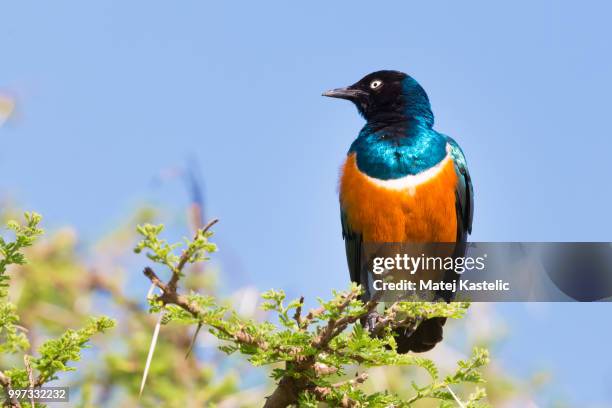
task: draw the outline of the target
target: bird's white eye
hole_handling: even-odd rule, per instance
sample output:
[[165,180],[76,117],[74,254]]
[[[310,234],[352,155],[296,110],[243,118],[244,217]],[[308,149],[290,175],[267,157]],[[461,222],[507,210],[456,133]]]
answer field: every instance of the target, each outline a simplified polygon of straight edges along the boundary
[[382,81],[380,80],[373,80],[370,84],[370,88],[372,89],[376,89],[380,87],[382,85]]

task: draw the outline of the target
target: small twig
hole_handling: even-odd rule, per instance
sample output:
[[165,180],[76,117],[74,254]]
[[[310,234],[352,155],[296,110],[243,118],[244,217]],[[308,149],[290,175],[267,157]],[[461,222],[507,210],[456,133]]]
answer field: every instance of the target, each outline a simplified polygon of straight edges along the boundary
[[350,380],[339,382],[335,384],[331,385],[335,388],[337,388],[344,385],[356,385],[364,383],[368,378],[368,374],[364,372],[360,374],[356,374],[355,378],[354,378]]
[[335,367],[329,365],[318,362],[316,362],[313,366],[314,371],[317,376],[320,377],[328,376],[328,375],[336,373],[339,370]]
[[[171,288],[176,288],[178,284],[178,280],[180,279],[180,275],[183,269],[189,260],[190,256],[191,255],[187,249],[181,254],[179,261],[174,269],[173,269],[171,278],[168,282],[168,286]],[[219,221],[216,217],[207,223],[202,229],[197,231],[194,238],[195,240],[199,234],[205,234],[213,226]]]
[[[30,362],[30,356],[26,353],[23,358],[24,359],[24,363],[28,377],[29,384],[31,388],[34,388],[34,382],[33,371]],[[30,401],[32,407],[35,407],[34,399],[32,394]]]
[[[333,337],[333,333],[340,327],[344,325],[349,319],[345,316],[338,320],[330,319],[327,325],[323,327],[318,336],[313,340],[312,345],[315,348],[319,349],[326,346]],[[357,297],[357,292],[349,292],[345,297],[342,303],[338,307],[338,311],[341,313],[347,308],[351,301]]]
[[301,314],[304,301],[304,296],[301,296],[299,300],[299,304],[295,311],[295,313],[293,317],[297,324],[300,329],[302,328],[302,321]]
[[[203,313],[197,305],[189,301],[187,297],[181,294],[177,293],[176,288],[173,288],[161,281],[161,280],[150,267],[145,267],[143,272],[146,277],[150,279],[155,286],[162,290],[162,294],[156,297],[160,301],[165,305],[170,304],[174,304],[182,308],[193,315],[198,320]],[[228,331],[224,326],[212,324],[211,327],[223,333],[229,337],[233,337],[236,341],[245,345],[256,346],[264,350],[268,348],[267,343],[256,338],[250,334],[243,330],[239,330],[234,333]]]
[[[362,314],[351,316],[345,316],[337,320],[331,319],[312,343],[312,346],[319,349],[325,348],[330,341],[340,333],[349,325],[354,323],[374,310],[378,304],[381,292],[378,292],[373,298],[366,303]],[[350,292],[346,297],[342,303],[338,307],[341,312],[345,310],[352,300],[356,299],[359,294],[358,292]]]
[[187,352],[185,356],[185,359],[187,359],[190,355],[193,349],[198,335],[202,327],[202,323],[201,320],[198,324]]
[[145,267],[143,273],[154,285],[160,289],[165,293],[165,292],[169,291],[168,287],[167,286],[155,273],[152,268],[148,267]]
[[[320,386],[313,389],[313,393],[321,400],[325,400],[327,396],[332,393],[333,389],[336,388],[347,385],[352,386],[361,384],[366,381],[368,377],[367,373],[363,373],[350,380],[339,382],[328,387],[324,387]],[[357,403],[346,395],[345,395],[341,402],[341,407],[355,407]]]
[[323,307],[320,307],[315,309],[311,309],[303,321],[303,327],[305,328],[315,319],[322,314],[325,310]]
[[208,222],[209,223],[205,225],[202,230],[202,233],[204,233],[208,232],[210,228],[216,224],[219,220],[220,219],[215,218]]

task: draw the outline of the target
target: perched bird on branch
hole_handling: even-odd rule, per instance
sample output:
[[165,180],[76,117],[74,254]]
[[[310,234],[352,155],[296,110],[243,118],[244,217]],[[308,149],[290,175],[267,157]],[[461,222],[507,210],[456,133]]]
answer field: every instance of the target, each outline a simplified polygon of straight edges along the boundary
[[[361,257],[364,243],[422,243],[445,242],[455,243],[459,257],[464,254],[467,236],[471,231],[473,208],[473,190],[465,158],[461,149],[453,139],[434,130],[434,117],[427,94],[417,81],[402,72],[394,71],[379,71],[368,75],[353,85],[324,92],[324,96],[345,99],[353,102],[367,122],[351,146],[341,172],[340,189],[341,222],[351,280],[365,287],[368,296],[368,278],[363,272]],[[414,330],[397,330],[396,337],[399,352],[422,352],[432,349],[441,339],[446,318],[435,318],[424,321]]]

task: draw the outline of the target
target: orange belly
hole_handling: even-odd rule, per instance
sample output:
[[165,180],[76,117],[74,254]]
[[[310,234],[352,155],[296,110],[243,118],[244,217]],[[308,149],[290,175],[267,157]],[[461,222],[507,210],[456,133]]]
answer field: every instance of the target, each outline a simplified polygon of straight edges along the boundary
[[432,177],[410,188],[400,189],[381,186],[360,171],[357,166],[355,154],[350,154],[342,168],[340,182],[340,200],[341,206],[353,231],[361,233],[365,242],[456,242],[457,224],[455,202],[455,192],[457,177],[452,159],[446,160]]

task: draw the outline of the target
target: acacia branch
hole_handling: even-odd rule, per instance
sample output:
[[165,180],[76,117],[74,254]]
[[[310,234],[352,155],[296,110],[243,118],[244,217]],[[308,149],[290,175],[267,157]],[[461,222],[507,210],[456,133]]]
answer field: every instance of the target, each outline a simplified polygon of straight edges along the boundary
[[[176,288],[181,275],[181,273],[185,266],[188,262],[192,254],[187,247],[182,253],[176,266],[172,270],[172,276],[168,282],[168,286],[176,291]],[[219,220],[215,218],[208,222],[208,224],[201,229],[196,232],[194,239],[197,239],[198,235],[203,235],[210,230],[210,228],[216,224]]]
[[[393,304],[381,315],[374,313],[380,302],[382,292],[376,292],[372,298],[364,303],[360,303],[361,290],[355,286],[348,292],[339,295],[329,304],[325,303],[303,315],[304,297],[298,300],[292,318],[298,326],[291,324],[291,328],[309,336],[306,342],[282,345],[268,337],[267,331],[259,332],[250,324],[234,319],[226,321],[223,310],[214,308],[210,310],[202,306],[193,298],[178,292],[178,284],[184,267],[193,261],[197,246],[192,243],[181,255],[175,265],[169,265],[173,275],[165,282],[149,267],[145,267],[143,273],[161,292],[154,300],[164,305],[175,305],[187,312],[202,325],[208,325],[217,337],[233,342],[230,351],[240,348],[243,353],[254,354],[264,351],[266,362],[284,362],[285,366],[275,389],[265,400],[264,408],[283,408],[296,404],[305,393],[320,402],[328,403],[332,401],[338,406],[350,408],[358,406],[358,401],[351,399],[345,391],[364,383],[368,377],[364,372],[352,379],[331,384],[325,378],[337,374],[341,371],[340,365],[327,358],[331,355],[340,357],[341,361],[370,364],[376,362],[358,352],[353,352],[342,345],[344,341],[332,342],[350,326],[365,319],[375,319],[370,326],[370,335],[384,337],[388,331],[401,327],[407,330],[414,330],[424,316],[403,315],[398,303]],[[196,236],[195,240],[200,239],[218,220],[211,220]],[[222,316],[214,315],[219,310]],[[316,323],[316,329],[309,328]],[[287,312],[281,305],[282,313]]]
[[[287,361],[286,365],[304,374],[298,378],[287,375],[280,380],[276,388],[266,400],[264,408],[280,408],[295,404],[300,394],[305,391],[310,391],[322,402],[331,391],[325,387],[318,387],[308,378],[313,375],[316,377],[328,375],[337,370],[333,367],[328,367],[316,361],[316,354],[305,357],[301,356],[301,349],[290,350],[296,357],[295,361]],[[317,334],[311,343],[312,347],[324,352],[329,351],[328,345],[332,339],[344,331],[349,325],[354,323],[366,316],[378,306],[379,298],[372,298],[365,306],[361,313],[329,320],[326,325],[319,329]],[[150,267],[146,267],[142,273],[162,292],[156,299],[164,305],[172,304],[177,305],[197,319],[201,317],[204,311],[182,294],[178,293],[177,288],[161,280]],[[264,350],[269,347],[266,342],[253,336],[249,333],[242,329],[231,332],[224,326],[210,322],[210,326],[232,339],[239,344],[257,347]],[[294,318],[303,331],[326,310],[322,307],[310,310],[306,317],[301,317],[301,309],[304,298],[300,298],[300,304],[296,310]],[[346,294],[338,307],[338,313],[342,314],[349,306],[351,302],[359,298],[359,291],[353,291]],[[367,379],[367,375],[363,374],[355,379],[334,385],[334,389],[344,384],[355,385],[361,384]],[[352,401],[348,398],[343,406],[352,407]]]
[[[375,309],[378,304],[380,296],[380,291],[369,301],[366,304],[363,312],[352,316],[344,316],[337,320],[333,319],[329,320],[327,325],[321,330],[319,334],[312,343],[313,347],[318,349],[325,348],[333,338],[345,330],[347,326],[354,323],[367,315]],[[347,294],[344,300],[338,307],[340,314],[349,306],[350,302],[358,298],[359,294],[358,292],[354,291]]]
[[[306,375],[297,379],[290,376],[283,377],[274,391],[267,399],[264,408],[283,408],[296,403],[301,392],[308,391],[312,392],[320,402],[324,402],[333,390],[328,387],[315,386],[312,382],[308,381]],[[348,325],[356,322],[374,310],[378,304],[380,296],[376,296],[371,300],[367,302],[362,312],[351,316],[344,316],[337,320],[331,318],[310,344],[314,348],[327,351],[330,341],[344,331]],[[294,368],[305,374],[312,372],[316,375],[326,375],[334,368],[325,367],[316,361],[315,355],[309,358],[302,360],[298,366]],[[351,302],[359,297],[359,291],[354,291],[346,294],[342,302],[338,307],[338,312],[343,313]],[[332,387],[336,388],[342,385],[359,385],[367,379],[367,374],[363,373],[355,379],[333,385]],[[310,311],[305,319],[306,325],[324,312],[324,308],[319,308]],[[342,407],[354,407],[356,402],[345,396],[342,402]]]
[[[164,283],[150,267],[145,267],[143,273],[152,283],[162,291],[161,295],[157,296],[156,300],[161,301],[163,305],[173,304],[178,306],[191,314],[195,318],[200,320],[204,312],[198,306],[192,302],[184,295],[178,293],[176,287],[171,287],[169,283]],[[212,323],[208,323],[208,325],[229,337],[234,339],[238,343],[245,345],[258,347],[262,349],[267,349],[268,345],[263,341],[254,337],[242,329],[233,333],[229,331],[222,325]]]

